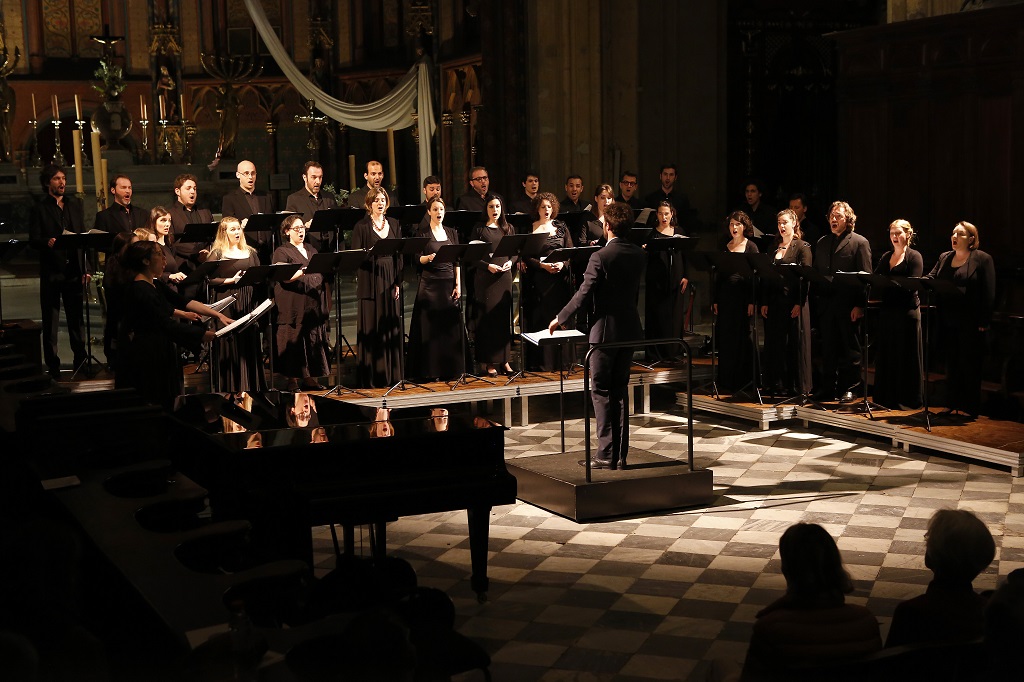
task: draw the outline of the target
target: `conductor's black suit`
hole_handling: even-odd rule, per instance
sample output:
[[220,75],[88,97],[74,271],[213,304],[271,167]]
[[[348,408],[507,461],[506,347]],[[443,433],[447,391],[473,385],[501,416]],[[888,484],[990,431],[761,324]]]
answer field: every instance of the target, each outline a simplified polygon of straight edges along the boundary
[[[557,316],[557,322],[562,326],[579,310],[593,309],[589,339],[592,344],[607,342],[640,340],[644,336],[638,309],[638,295],[648,255],[642,248],[623,239],[613,237],[605,246],[591,256],[579,290]],[[627,390],[633,347],[594,350],[591,356],[592,398],[597,423],[598,451],[594,462],[612,467],[624,466],[628,449],[628,415]]]

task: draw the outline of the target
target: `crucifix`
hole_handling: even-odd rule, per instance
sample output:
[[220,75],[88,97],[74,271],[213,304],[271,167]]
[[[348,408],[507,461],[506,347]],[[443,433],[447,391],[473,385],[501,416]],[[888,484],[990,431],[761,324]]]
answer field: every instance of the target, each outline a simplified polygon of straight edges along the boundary
[[314,115],[315,103],[312,99],[305,100],[307,112],[305,115],[294,115],[294,123],[303,123],[307,125],[308,134],[308,138],[306,146],[310,151],[315,151],[319,148],[318,134],[327,124],[328,118],[322,114],[318,116]]

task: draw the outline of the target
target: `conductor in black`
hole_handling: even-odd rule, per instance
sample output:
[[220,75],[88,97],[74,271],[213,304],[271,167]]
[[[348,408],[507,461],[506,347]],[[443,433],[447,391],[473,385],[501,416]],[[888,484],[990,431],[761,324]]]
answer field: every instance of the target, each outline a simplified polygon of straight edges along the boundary
[[[605,209],[604,234],[607,244],[591,256],[580,289],[549,325],[550,332],[563,325],[582,307],[593,310],[589,340],[592,344],[643,339],[643,331],[638,310],[638,295],[648,257],[644,249],[625,239],[632,224],[633,210],[625,203],[617,202]],[[591,356],[592,380],[591,394],[597,423],[598,451],[591,464],[594,468],[625,468],[628,449],[628,381],[633,352],[632,346],[595,350]]]

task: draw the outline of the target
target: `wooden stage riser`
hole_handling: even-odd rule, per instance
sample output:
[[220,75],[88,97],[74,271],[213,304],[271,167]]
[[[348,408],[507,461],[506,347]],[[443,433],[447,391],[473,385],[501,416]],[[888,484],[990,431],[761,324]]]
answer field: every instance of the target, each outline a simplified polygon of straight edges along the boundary
[[[428,407],[498,400],[503,402],[504,424],[508,426],[513,424],[513,400],[519,400],[520,425],[530,425],[529,408],[529,398],[536,396],[557,396],[559,392],[559,381],[555,379],[548,381],[515,382],[507,386],[499,384],[493,385],[476,382],[450,390],[445,384],[430,384],[431,388],[440,387],[432,393],[413,388],[406,391],[394,391],[388,396],[363,397],[353,394],[330,397],[350,404],[376,408]],[[686,369],[674,369],[635,373],[630,376],[629,407],[631,414],[646,414],[650,412],[650,387],[655,384],[686,383]],[[582,375],[576,374],[562,383],[567,406],[573,400],[579,400],[583,389]],[[635,410],[638,402],[640,408],[639,412]]]
[[[727,416],[756,423],[761,430],[766,430],[776,423],[796,419],[802,420],[804,424],[815,423],[890,440],[893,448],[900,448],[907,452],[913,447],[927,448],[938,452],[982,461],[1009,468],[1014,477],[1024,476],[1024,452],[996,448],[947,437],[921,430],[916,430],[878,420],[871,420],[860,414],[847,414],[789,405],[780,407],[770,406],[762,407],[716,400],[708,396],[693,395],[693,409]],[[684,392],[677,395],[677,404],[685,405],[687,396]]]

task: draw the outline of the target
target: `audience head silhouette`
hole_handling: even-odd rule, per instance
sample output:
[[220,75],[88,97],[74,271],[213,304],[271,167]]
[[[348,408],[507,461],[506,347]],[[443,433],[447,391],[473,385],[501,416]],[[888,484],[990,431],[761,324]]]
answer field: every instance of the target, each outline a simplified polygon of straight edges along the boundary
[[843,566],[839,550],[832,536],[819,524],[797,523],[786,530],[780,540],[781,569],[787,584],[787,593],[791,598],[810,604],[824,605],[844,603],[844,595],[852,592],[853,586],[849,575]]

